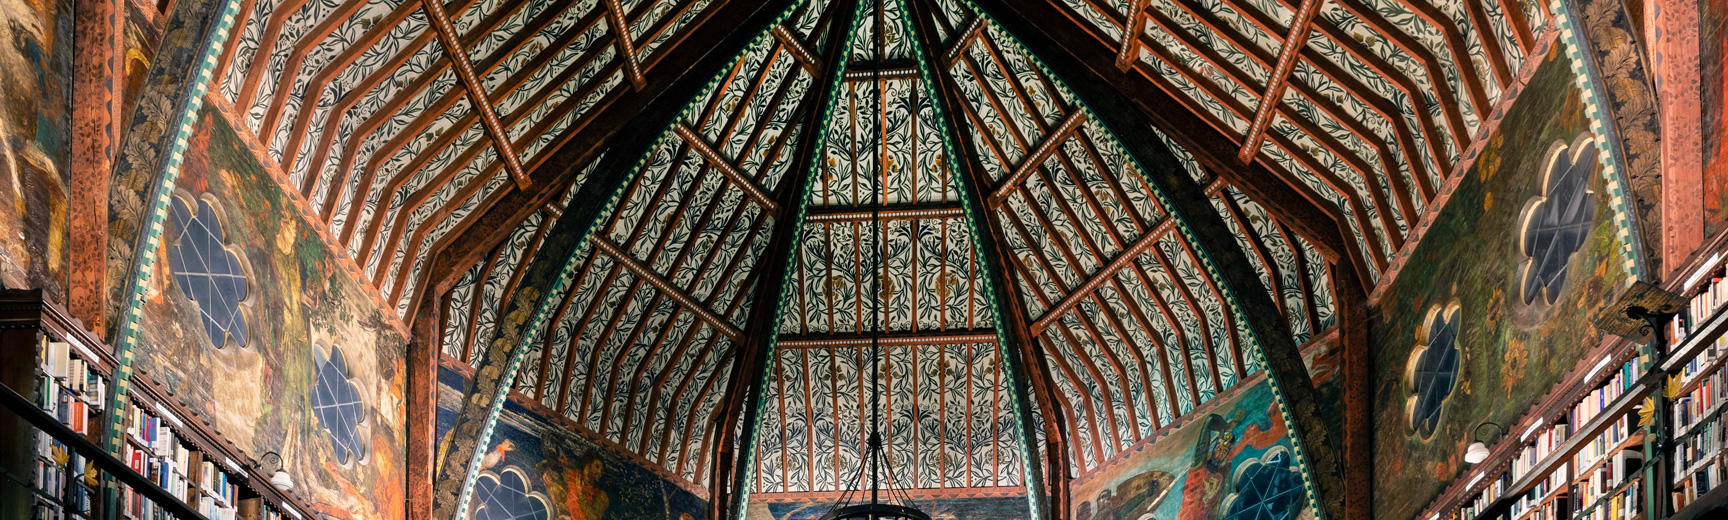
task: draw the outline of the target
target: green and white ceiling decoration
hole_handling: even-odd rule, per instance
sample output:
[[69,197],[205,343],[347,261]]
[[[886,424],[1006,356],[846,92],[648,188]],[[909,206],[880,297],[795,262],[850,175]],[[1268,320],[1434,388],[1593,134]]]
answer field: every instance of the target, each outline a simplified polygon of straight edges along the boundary
[[[755,499],[829,496],[859,486],[848,478],[861,450],[869,331],[885,330],[886,439],[904,488],[934,496],[1025,494],[1040,478],[1042,411],[1059,411],[1068,442],[1059,457],[1076,478],[1098,472],[1262,369],[1259,343],[1219,270],[1251,270],[1298,345],[1335,327],[1333,268],[1354,269],[1368,286],[1385,282],[1452,180],[1454,165],[1480,134],[1550,18],[1540,4],[1490,0],[1061,0],[1045,24],[1113,50],[1118,69],[1155,85],[1206,128],[1156,128],[1231,237],[1198,237],[1172,209],[1142,164],[1060,78],[966,0],[932,0],[929,20],[912,20],[906,0],[862,0],[852,27],[834,27],[840,0],[769,1],[777,19],[724,29],[755,36],[667,125],[651,128],[644,153],[612,153],[627,145],[601,139],[580,162],[558,164],[566,145],[631,122],[610,111],[691,73],[664,65],[714,41],[691,35],[746,18],[748,0],[445,1],[457,44],[440,46],[423,2],[391,0],[244,0],[215,67],[211,95],[266,152],[266,161],[300,194],[384,303],[406,322],[422,300],[441,305],[441,351],[700,496],[725,483],[712,482],[720,428],[740,428],[720,411],[739,378],[762,376],[750,446],[737,446]],[[1216,131],[1337,223],[1347,255],[1313,241],[1269,203],[1187,155],[1240,152],[1180,149],[1183,135]],[[1009,317],[1024,322],[1054,388],[1051,401],[1018,403],[1003,324]],[[432,267],[452,244],[477,244],[478,261],[440,273]],[[596,216],[574,239],[551,232],[571,214]],[[1220,266],[1207,254],[1217,244],[1234,244],[1248,261]],[[969,187],[954,169],[971,160],[988,181]],[[987,281],[994,272],[1011,285],[1012,301],[994,299]],[[458,81],[459,57],[473,64],[479,95]],[[989,228],[1007,255],[981,254],[979,233]],[[755,343],[769,346],[762,366],[736,366]],[[921,53],[912,27],[927,21],[934,53]],[[778,301],[757,301],[758,286],[785,279]],[[941,107],[936,81],[953,85],[962,102]],[[499,146],[484,120],[495,112],[510,146]],[[806,141],[816,146],[813,169],[792,157]],[[846,36],[844,55],[823,56],[830,35]],[[771,250],[771,237],[790,230],[794,249]],[[509,153],[535,182],[510,178]],[[485,414],[494,418],[500,401],[473,395]],[[519,346],[500,358],[488,351],[509,342]],[[545,277],[528,272],[542,264],[561,266]],[[885,310],[880,321],[865,311],[878,299]],[[964,203],[975,188],[983,205]],[[886,225],[869,224],[879,207]]]

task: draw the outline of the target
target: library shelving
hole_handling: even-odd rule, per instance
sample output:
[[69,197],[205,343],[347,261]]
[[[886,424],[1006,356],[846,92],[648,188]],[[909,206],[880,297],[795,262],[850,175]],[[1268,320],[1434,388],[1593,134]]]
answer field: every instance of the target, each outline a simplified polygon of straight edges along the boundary
[[[115,363],[107,347],[38,291],[0,291],[0,406],[0,479],[0,517],[54,520],[305,520],[310,509],[295,497],[271,486],[261,469],[141,374],[133,374],[131,393],[119,410],[105,409]],[[121,453],[111,453],[101,447],[108,414],[122,414]]]
[[1568,376],[1525,417],[1516,422],[1518,435],[1505,435],[1487,458],[1447,489],[1419,518],[1426,520],[1684,520],[1719,517],[1728,507],[1728,409],[1728,233],[1722,234],[1675,272],[1683,273],[1661,287],[1641,283],[1611,307],[1649,326],[1627,336],[1645,336],[1639,340],[1612,338],[1585,359],[1600,359],[1581,375]]

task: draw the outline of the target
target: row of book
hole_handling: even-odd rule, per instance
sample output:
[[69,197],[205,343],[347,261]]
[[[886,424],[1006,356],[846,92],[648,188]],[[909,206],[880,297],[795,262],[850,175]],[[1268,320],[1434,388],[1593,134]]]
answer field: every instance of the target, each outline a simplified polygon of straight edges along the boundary
[[1687,289],[1698,291],[1689,300],[1686,308],[1670,322],[1670,337],[1677,343],[1686,339],[1715,314],[1720,305],[1728,301],[1728,284],[1723,283],[1724,277],[1719,269],[1698,287]]
[[[184,436],[185,426],[175,415],[133,398],[121,410],[124,429],[121,458],[134,471],[181,500],[208,520],[298,520],[299,516],[287,515],[255,496],[243,492],[236,463],[219,455],[209,457]],[[99,444],[108,379],[89,362],[94,355],[84,346],[44,338],[35,354],[38,373],[35,391],[37,405],[87,440]],[[105,516],[99,512],[102,476],[95,466],[61,441],[38,430],[34,433],[35,455],[33,520],[91,520]],[[119,517],[126,520],[174,520],[166,508],[126,485],[118,485]]]

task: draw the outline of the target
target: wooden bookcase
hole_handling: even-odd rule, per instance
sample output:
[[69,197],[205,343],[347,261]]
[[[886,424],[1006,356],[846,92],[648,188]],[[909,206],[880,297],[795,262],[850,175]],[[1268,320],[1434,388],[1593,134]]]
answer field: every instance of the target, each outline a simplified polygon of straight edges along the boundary
[[1725,232],[1678,271],[1683,275],[1660,288],[1686,301],[1679,314],[1655,319],[1662,325],[1649,343],[1613,340],[1586,359],[1601,359],[1581,376],[1568,377],[1498,441],[1489,458],[1466,473],[1417,518],[1424,520],[1684,520],[1719,517],[1728,505],[1728,413],[1728,239]]
[[[312,509],[295,497],[271,486],[263,469],[141,374],[133,374],[128,402],[118,412],[104,408],[115,364],[109,349],[60,306],[44,299],[40,291],[0,291],[0,436],[0,518],[67,520],[154,520],[160,518],[196,520],[307,520]],[[101,447],[108,414],[125,414],[122,453],[110,453]]]

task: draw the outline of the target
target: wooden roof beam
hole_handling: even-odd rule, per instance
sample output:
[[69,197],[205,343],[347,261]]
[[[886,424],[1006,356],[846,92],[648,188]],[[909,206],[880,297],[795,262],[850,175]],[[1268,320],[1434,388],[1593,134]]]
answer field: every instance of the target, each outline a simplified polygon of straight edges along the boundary
[[1341,223],[1320,201],[1305,195],[1300,182],[1274,173],[1258,161],[1246,162],[1228,151],[1240,150],[1240,142],[1216,130],[1146,74],[1142,66],[1125,73],[1115,68],[1116,48],[1057,6],[1039,2],[1015,2],[1003,0],[975,0],[1002,28],[1035,55],[1044,57],[1043,63],[1083,99],[1112,99],[1113,103],[1091,102],[1095,117],[1109,128],[1151,125],[1173,130],[1166,135],[1195,157],[1202,166],[1227,179],[1316,247],[1328,260],[1342,259],[1350,247]]
[[791,159],[792,168],[779,192],[785,199],[780,207],[791,213],[790,218],[780,218],[773,230],[755,273],[770,273],[756,279],[753,306],[746,322],[745,333],[731,362],[731,369],[712,423],[713,433],[703,438],[715,441],[705,445],[713,464],[708,465],[710,494],[708,519],[727,520],[735,512],[742,512],[748,463],[755,445],[755,429],[742,426],[755,424],[760,410],[763,375],[767,371],[778,329],[777,318],[801,224],[798,210],[817,171],[826,129],[824,122],[833,97],[839,89],[849,56],[846,47],[857,11],[857,0],[845,0],[828,5],[830,23],[822,50],[823,69],[816,76],[819,80],[807,90],[799,103],[800,125],[803,132]]
[[[1118,136],[1124,148],[1140,165],[1144,179],[1163,195],[1170,217],[1186,227],[1189,240],[1206,267],[1218,288],[1259,346],[1269,378],[1282,399],[1291,434],[1302,450],[1317,493],[1323,518],[1344,519],[1342,463],[1335,428],[1319,414],[1319,399],[1301,354],[1278,307],[1267,294],[1236,238],[1198,183],[1188,175],[1178,157],[1139,118],[1123,117],[1122,112],[1145,105],[1139,99],[1157,99],[1156,91],[1118,89],[1126,76],[1114,70],[1113,55],[1097,38],[1080,33],[1081,29],[1048,5],[998,0],[977,0],[986,13],[1037,56],[1073,89],[1077,98],[1092,109],[1100,122]],[[1164,126],[1202,134],[1205,127],[1193,124]],[[1141,112],[1155,123],[1167,123],[1167,114]],[[1194,148],[1189,151],[1198,154],[1217,148]]]
[[496,109],[479,78],[441,2],[437,0],[422,0],[422,8],[426,11],[439,40],[445,48],[446,54],[455,66],[457,75],[481,120],[483,126],[507,171],[519,188],[528,188],[531,184],[506,129],[501,122]]
[[[651,151],[656,135],[678,117],[685,103],[703,90],[713,75],[721,71],[787,8],[787,0],[763,2],[730,2],[713,8],[712,17],[692,29],[694,36],[706,36],[705,45],[674,48],[662,63],[672,76],[640,91],[629,92],[599,111],[588,128],[559,148],[547,163],[550,171],[536,171],[531,188],[512,191],[492,208],[436,257],[423,297],[442,295],[474,260],[466,257],[483,255],[508,236],[507,230],[564,190],[577,171],[595,156],[601,144],[616,142],[576,194],[576,201],[606,200],[628,180],[638,158]],[[476,377],[467,390],[451,430],[453,441],[438,467],[434,484],[434,518],[454,518],[463,493],[472,489],[471,469],[483,429],[501,403],[510,382],[502,379],[512,365],[519,363],[530,324],[525,321],[503,320],[491,348],[476,362]],[[602,204],[574,204],[547,225],[551,229],[540,248],[528,263],[521,290],[507,297],[502,315],[532,315],[549,304],[546,292],[576,252],[578,243],[592,225],[604,217]]]
[[[1281,103],[1282,94],[1288,83],[1289,77],[1303,48],[1307,46],[1308,36],[1311,32],[1313,19],[1323,0],[1302,0],[1299,6],[1265,90],[1260,98],[1256,113],[1238,155],[1238,159],[1244,162],[1250,162],[1257,156],[1262,139]],[[1397,172],[1388,172],[1391,176]]]
[[641,90],[616,90],[603,98],[602,102],[572,127],[574,134],[550,152],[542,152],[543,159],[529,174],[530,186],[499,193],[432,247],[418,298],[435,297],[449,291],[460,276],[509,236],[509,230],[540,208],[566,192],[576,175],[602,155],[627,155],[609,169],[595,168],[593,175],[577,196],[577,200],[603,200],[639,155],[630,150],[645,150],[663,128],[677,117],[685,102],[702,91],[708,81],[748,44],[753,35],[737,29],[741,26],[760,26],[772,20],[786,0],[768,1],[718,0],[706,16],[691,25],[684,40],[705,42],[699,45],[673,45],[657,54],[655,65],[644,71],[649,83]]
[[[955,149],[947,152],[958,175],[958,192],[980,226],[974,238],[978,245],[981,273],[988,283],[1000,333],[1011,348],[1006,360],[1015,376],[1009,382],[1015,397],[1015,411],[1024,432],[1034,432],[1029,402],[1036,398],[1042,415],[1045,447],[1042,457],[1029,457],[1027,478],[1034,489],[1043,489],[1046,500],[1036,500],[1039,510],[1032,511],[1035,518],[1056,519],[1066,517],[1072,468],[1064,454],[1069,450],[1069,432],[1048,366],[1049,355],[1044,352],[1044,346],[1031,331],[1007,262],[1013,256],[1004,238],[1002,223],[991,216],[987,199],[991,181],[979,160],[979,152],[969,133],[962,107],[964,102],[954,78],[947,72],[945,48],[936,40],[935,7],[927,0],[912,0],[905,3],[910,9],[914,46],[928,76],[926,84],[933,92],[933,103]],[[981,26],[980,20],[974,20],[973,26]]]

